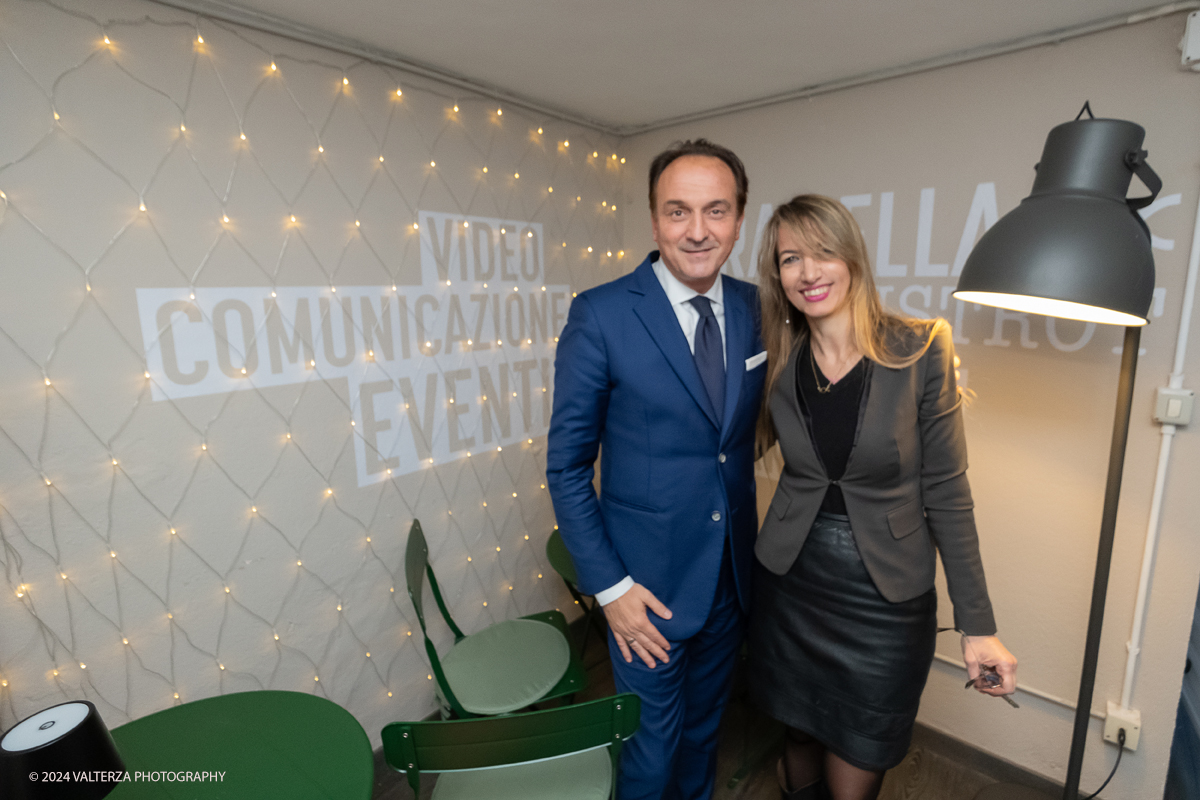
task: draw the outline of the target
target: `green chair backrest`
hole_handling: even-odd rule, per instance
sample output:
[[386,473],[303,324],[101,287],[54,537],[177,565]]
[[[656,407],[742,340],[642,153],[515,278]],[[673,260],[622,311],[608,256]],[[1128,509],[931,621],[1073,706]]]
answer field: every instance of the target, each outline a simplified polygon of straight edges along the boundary
[[622,694],[585,703],[515,715],[461,720],[392,723],[381,729],[385,760],[395,770],[405,772],[415,793],[420,793],[420,772],[479,769],[550,758],[606,745],[610,745],[610,754],[615,771],[621,746],[638,729],[640,718],[640,699],[634,694]]
[[414,519],[410,530],[406,547],[405,568],[407,589],[421,628],[432,672],[437,681],[445,699],[453,711],[460,716],[467,716],[446,680],[435,646],[428,636],[423,609],[424,578],[428,577],[435,601],[444,619],[455,635],[457,643],[465,637],[453,620],[444,601],[432,567],[428,562],[428,547],[419,520]]
[[547,557],[551,565],[560,575],[563,579],[573,586],[578,586],[578,577],[573,560],[562,538],[558,528],[554,529],[547,542],[546,549]]

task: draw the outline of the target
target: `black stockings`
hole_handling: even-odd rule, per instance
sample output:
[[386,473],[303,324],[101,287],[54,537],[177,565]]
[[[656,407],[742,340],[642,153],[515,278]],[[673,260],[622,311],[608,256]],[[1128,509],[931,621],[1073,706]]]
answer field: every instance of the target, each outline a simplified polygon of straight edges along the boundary
[[800,789],[816,782],[824,777],[831,800],[875,800],[882,784],[884,773],[861,769],[850,764],[826,749],[820,742],[803,732],[789,727],[786,739],[784,765],[789,788],[793,790]]

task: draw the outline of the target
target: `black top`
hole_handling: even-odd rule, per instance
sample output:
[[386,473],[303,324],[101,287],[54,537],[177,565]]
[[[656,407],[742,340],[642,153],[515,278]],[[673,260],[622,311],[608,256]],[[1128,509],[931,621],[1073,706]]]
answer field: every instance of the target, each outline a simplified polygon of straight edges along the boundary
[[[842,491],[837,482],[842,478],[856,438],[868,361],[864,356],[836,383],[831,385],[812,357],[810,344],[806,341],[797,357],[796,372],[797,393],[802,411],[809,424],[809,432],[819,459],[833,484],[827,490],[820,508],[823,512],[846,515],[846,507]],[[818,391],[817,374],[822,388],[829,387],[829,392]]]

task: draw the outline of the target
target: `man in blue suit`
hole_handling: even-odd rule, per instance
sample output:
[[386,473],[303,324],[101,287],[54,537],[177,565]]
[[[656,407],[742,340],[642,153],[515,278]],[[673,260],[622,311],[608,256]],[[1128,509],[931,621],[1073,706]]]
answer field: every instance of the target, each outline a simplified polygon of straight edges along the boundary
[[[718,728],[742,636],[757,523],[754,473],[754,432],[766,372],[756,287],[719,273],[739,235],[748,188],[744,167],[733,152],[701,139],[676,144],[653,160],[649,184],[654,238],[659,247],[633,273],[580,294],[573,303],[557,349],[554,403],[547,457],[548,481],[561,533],[576,563],[581,590],[597,596],[609,622],[611,655],[617,691],[637,693],[642,701],[642,728],[623,750],[619,788],[621,800],[709,798],[713,789]],[[597,452],[602,459],[599,497],[592,483]]]

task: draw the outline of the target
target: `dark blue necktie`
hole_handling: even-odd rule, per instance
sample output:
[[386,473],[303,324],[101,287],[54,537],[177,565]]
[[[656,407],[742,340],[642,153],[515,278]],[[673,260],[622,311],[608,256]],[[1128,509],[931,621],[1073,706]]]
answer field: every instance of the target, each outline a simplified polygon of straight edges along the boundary
[[725,366],[721,333],[709,298],[699,295],[688,300],[701,315],[695,331],[694,344],[694,359],[701,378],[716,414],[718,420],[723,420],[725,383]]

